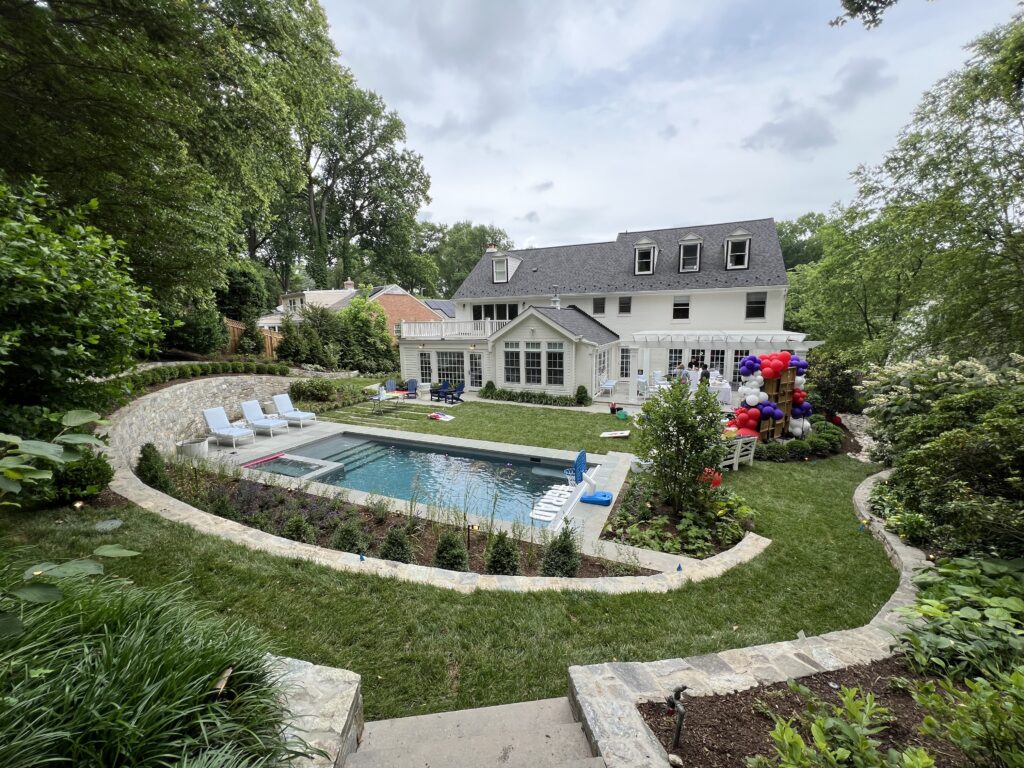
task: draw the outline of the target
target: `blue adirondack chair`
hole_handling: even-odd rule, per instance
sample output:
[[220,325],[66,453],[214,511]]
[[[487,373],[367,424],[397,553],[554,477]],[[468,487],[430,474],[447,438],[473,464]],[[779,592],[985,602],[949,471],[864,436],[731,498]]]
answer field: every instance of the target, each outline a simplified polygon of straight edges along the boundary
[[418,395],[418,379],[410,379],[407,381],[406,392],[405,398],[409,399],[416,399]]
[[430,399],[435,401],[444,402],[450,389],[450,382],[444,381],[439,388],[430,390]]
[[459,402],[464,402],[461,396],[465,389],[465,383],[460,381],[455,390],[447,394],[445,401],[452,404]]

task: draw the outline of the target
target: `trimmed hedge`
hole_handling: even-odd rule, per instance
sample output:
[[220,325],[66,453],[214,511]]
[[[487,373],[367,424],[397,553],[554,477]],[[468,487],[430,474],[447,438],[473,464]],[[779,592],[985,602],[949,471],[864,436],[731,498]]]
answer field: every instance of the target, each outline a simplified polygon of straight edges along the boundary
[[117,379],[127,384],[132,395],[137,394],[152,386],[176,380],[223,374],[257,374],[287,376],[290,368],[285,364],[240,362],[209,362],[207,363],[188,363],[150,368]]
[[823,458],[839,453],[844,433],[840,428],[823,420],[814,423],[813,430],[807,437],[789,440],[784,442],[758,443],[755,450],[755,459],[780,463],[791,461],[803,461],[813,456]]
[[520,391],[497,388],[492,381],[488,381],[478,392],[479,397],[492,400],[540,405],[576,407],[589,405],[592,401],[584,386],[578,387],[576,395],[552,395],[545,392],[525,391]]

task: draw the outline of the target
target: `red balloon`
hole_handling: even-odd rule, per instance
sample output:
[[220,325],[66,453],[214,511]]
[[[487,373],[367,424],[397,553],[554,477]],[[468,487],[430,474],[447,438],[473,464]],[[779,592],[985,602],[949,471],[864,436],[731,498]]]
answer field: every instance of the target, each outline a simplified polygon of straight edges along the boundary
[[755,430],[747,428],[742,428],[737,431],[738,436],[749,437],[758,437],[759,433]]
[[755,408],[750,411],[746,414],[748,420],[752,421],[755,424],[759,423],[761,419],[762,415],[760,410]]
[[786,366],[788,367],[791,361],[792,357],[789,352],[781,352],[780,357]]

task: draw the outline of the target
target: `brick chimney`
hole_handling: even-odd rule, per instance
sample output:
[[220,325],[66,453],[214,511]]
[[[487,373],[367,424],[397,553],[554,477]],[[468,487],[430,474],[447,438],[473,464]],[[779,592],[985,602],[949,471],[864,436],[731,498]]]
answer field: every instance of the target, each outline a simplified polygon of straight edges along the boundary
[[344,289],[349,290],[355,290],[355,284],[350,277],[343,284]]
[[484,252],[488,253],[492,253],[497,252],[498,249],[496,243],[488,243]]

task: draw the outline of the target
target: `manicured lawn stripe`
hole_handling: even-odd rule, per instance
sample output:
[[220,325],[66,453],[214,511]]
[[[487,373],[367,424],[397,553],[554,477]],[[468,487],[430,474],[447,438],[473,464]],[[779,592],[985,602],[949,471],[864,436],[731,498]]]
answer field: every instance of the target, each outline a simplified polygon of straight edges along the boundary
[[[137,508],[0,512],[0,533],[8,544],[25,545],[37,559],[85,555],[100,543],[118,543],[144,553],[136,558],[108,562],[108,570],[149,586],[179,582],[192,596],[264,630],[276,652],[362,673],[367,718],[375,719],[565,695],[567,665],[670,658],[792,638],[801,630],[813,634],[866,623],[896,587],[896,576],[878,543],[860,528],[852,510],[852,489],[875,469],[842,456],[822,461],[781,465],[758,464],[726,478],[759,512],[758,531],[774,540],[765,554],[719,578],[663,595],[457,593],[387,580],[335,572],[306,562],[275,558],[199,534]],[[101,534],[92,529],[94,521],[120,515],[126,524],[113,533]],[[542,410],[511,407],[518,413]]]

